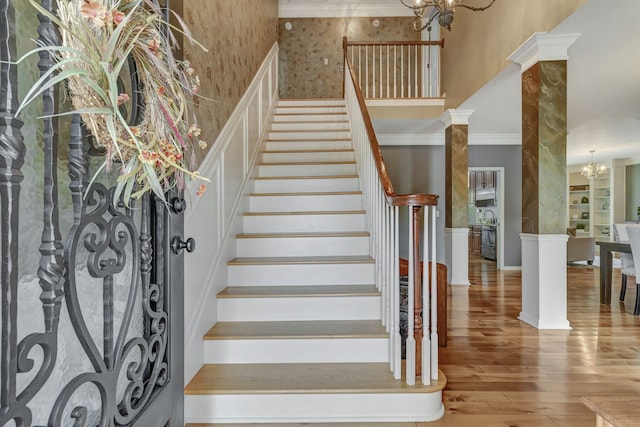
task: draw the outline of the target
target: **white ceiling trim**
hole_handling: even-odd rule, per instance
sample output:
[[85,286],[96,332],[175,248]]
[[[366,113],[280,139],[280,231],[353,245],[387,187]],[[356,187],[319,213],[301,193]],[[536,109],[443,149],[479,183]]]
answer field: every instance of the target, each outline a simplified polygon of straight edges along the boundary
[[580,37],[581,33],[565,34],[550,34],[542,32],[538,32],[533,34],[519,47],[510,55],[507,59],[521,66],[521,72],[525,71],[535,64],[541,61],[564,60],[569,59],[568,52],[569,47]]
[[351,17],[382,17],[405,16],[414,16],[410,10],[402,5],[399,0],[395,2],[388,0],[381,1],[379,0],[362,1],[355,3],[342,0],[279,0],[279,18],[328,18]]
[[470,116],[474,113],[474,110],[449,109],[443,113],[439,119],[444,125],[446,129],[452,125],[469,125],[469,120]]
[[[378,141],[381,146],[441,146],[445,144],[445,137],[444,132],[432,134],[376,134]],[[500,146],[517,145],[521,145],[521,134],[469,134],[469,145],[496,145]]]

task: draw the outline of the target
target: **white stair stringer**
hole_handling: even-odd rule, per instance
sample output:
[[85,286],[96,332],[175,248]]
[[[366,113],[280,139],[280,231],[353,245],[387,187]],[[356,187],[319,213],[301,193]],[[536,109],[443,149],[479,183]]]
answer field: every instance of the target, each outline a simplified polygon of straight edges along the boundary
[[439,382],[424,387],[418,379],[415,386],[407,386],[405,381],[394,379],[389,367],[389,335],[381,320],[381,294],[376,285],[375,261],[370,256],[370,237],[346,112],[343,100],[280,100],[264,144],[247,197],[248,211],[243,213],[243,231],[235,237],[236,257],[227,264],[227,287],[217,295],[217,322],[204,337],[204,365],[185,389],[185,423],[274,423],[279,425],[306,423],[426,422],[436,420],[443,415],[442,390],[446,381],[441,372]]

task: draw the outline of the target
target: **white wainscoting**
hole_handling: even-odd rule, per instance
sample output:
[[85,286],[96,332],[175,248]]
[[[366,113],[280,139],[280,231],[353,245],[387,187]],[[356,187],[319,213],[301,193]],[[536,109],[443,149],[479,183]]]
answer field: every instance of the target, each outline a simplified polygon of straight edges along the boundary
[[209,141],[212,147],[200,167],[201,175],[211,180],[202,196],[194,195],[201,182],[193,180],[188,186],[186,196],[188,208],[185,214],[185,237],[194,237],[196,241],[196,251],[185,255],[185,279],[184,283],[185,299],[185,367],[184,376],[186,385],[203,363],[203,336],[217,321],[216,294],[227,285],[227,261],[235,256],[236,251],[234,235],[242,231],[242,219],[238,214],[243,212],[247,203],[245,195],[262,139],[278,97],[277,73],[278,55],[278,45],[274,44],[258,72],[215,142]]

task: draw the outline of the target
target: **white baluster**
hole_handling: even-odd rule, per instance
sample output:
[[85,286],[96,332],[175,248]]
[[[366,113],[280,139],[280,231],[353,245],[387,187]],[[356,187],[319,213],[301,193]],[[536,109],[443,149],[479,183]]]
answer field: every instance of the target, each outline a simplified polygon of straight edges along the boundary
[[[422,304],[423,321],[422,354],[422,359],[421,363],[422,371],[421,379],[423,384],[427,385],[430,384],[431,372],[431,346],[429,330],[431,326],[429,316],[429,286],[434,286],[435,282],[435,277],[431,275],[431,281],[429,281],[429,242],[430,236],[429,224],[430,217],[428,207],[423,208],[424,233],[423,240],[423,252],[422,287],[422,295],[423,299]],[[434,265],[432,261],[431,265]]]
[[365,44],[365,93],[365,99],[369,99],[369,46]]
[[386,85],[387,85],[386,89],[387,96],[385,97],[389,98],[390,96],[390,84],[389,86],[390,78],[390,66],[389,68],[390,62],[390,48],[388,44],[386,47],[387,53],[386,51],[387,57],[387,74]]
[[414,336],[414,315],[413,311],[414,303],[414,287],[415,283],[414,270],[414,252],[413,247],[414,239],[413,206],[410,204],[408,208],[409,212],[409,240],[408,267],[408,281],[407,292],[408,298],[407,315],[408,325],[406,345],[406,382],[410,385],[415,385],[416,367],[416,344]]
[[404,96],[404,48],[405,47],[401,46],[401,56],[400,60],[401,66],[400,64],[401,84],[401,93],[400,97],[403,98]]
[[394,352],[394,366],[393,371],[395,379],[401,379],[401,339],[399,323],[400,323],[400,287],[399,264],[399,207],[394,205],[392,218],[394,230],[393,235],[394,240],[393,245],[393,256],[392,258],[394,267],[393,270],[393,307],[394,317],[393,330]]
[[437,206],[431,206],[431,241],[432,245],[431,256],[431,271],[433,283],[431,289],[431,378],[437,381],[439,376],[438,371],[438,333],[437,329],[438,325],[437,319],[438,297],[437,275],[436,228],[436,212]]
[[383,92],[383,48],[381,44],[379,47],[379,59],[380,57],[379,64],[379,77],[380,75],[379,82],[379,97],[382,98],[384,97]]
[[397,46],[394,45],[394,68],[393,66],[394,77],[393,81],[394,95],[393,97],[396,98],[397,96],[397,50]]
[[418,73],[418,69],[419,59],[418,50],[419,46],[417,44],[415,47],[415,51],[414,72],[414,83],[415,81],[414,97],[418,97],[419,86]]
[[407,47],[407,98],[411,98],[411,45],[410,45],[408,46]]

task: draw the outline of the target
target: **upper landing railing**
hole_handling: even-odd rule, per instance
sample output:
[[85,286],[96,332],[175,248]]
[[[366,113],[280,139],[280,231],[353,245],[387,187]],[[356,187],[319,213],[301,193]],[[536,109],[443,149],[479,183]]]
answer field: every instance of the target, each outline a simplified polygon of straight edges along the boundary
[[444,39],[436,41],[395,41],[379,42],[349,41],[344,36],[343,43],[344,54],[349,59],[356,78],[365,99],[407,99],[440,98],[440,84],[439,67],[440,51],[444,46]]
[[[365,99],[358,83],[358,76],[347,53],[347,43],[345,43],[345,100],[352,128],[352,136],[368,217],[368,229],[372,237],[371,251],[376,261],[376,283],[382,294],[382,317],[390,337],[390,359],[391,369],[396,379],[401,379],[400,297],[399,276],[399,235],[400,207],[408,207],[409,232],[408,237],[408,312],[415,315],[408,315],[408,328],[406,342],[406,380],[409,385],[415,384],[416,377],[420,376],[423,384],[428,385],[439,380],[438,357],[438,300],[436,248],[436,209],[439,196],[431,194],[396,194],[388,174],[366,105]],[[425,262],[420,270],[420,222],[424,224],[424,244],[422,250]]]

